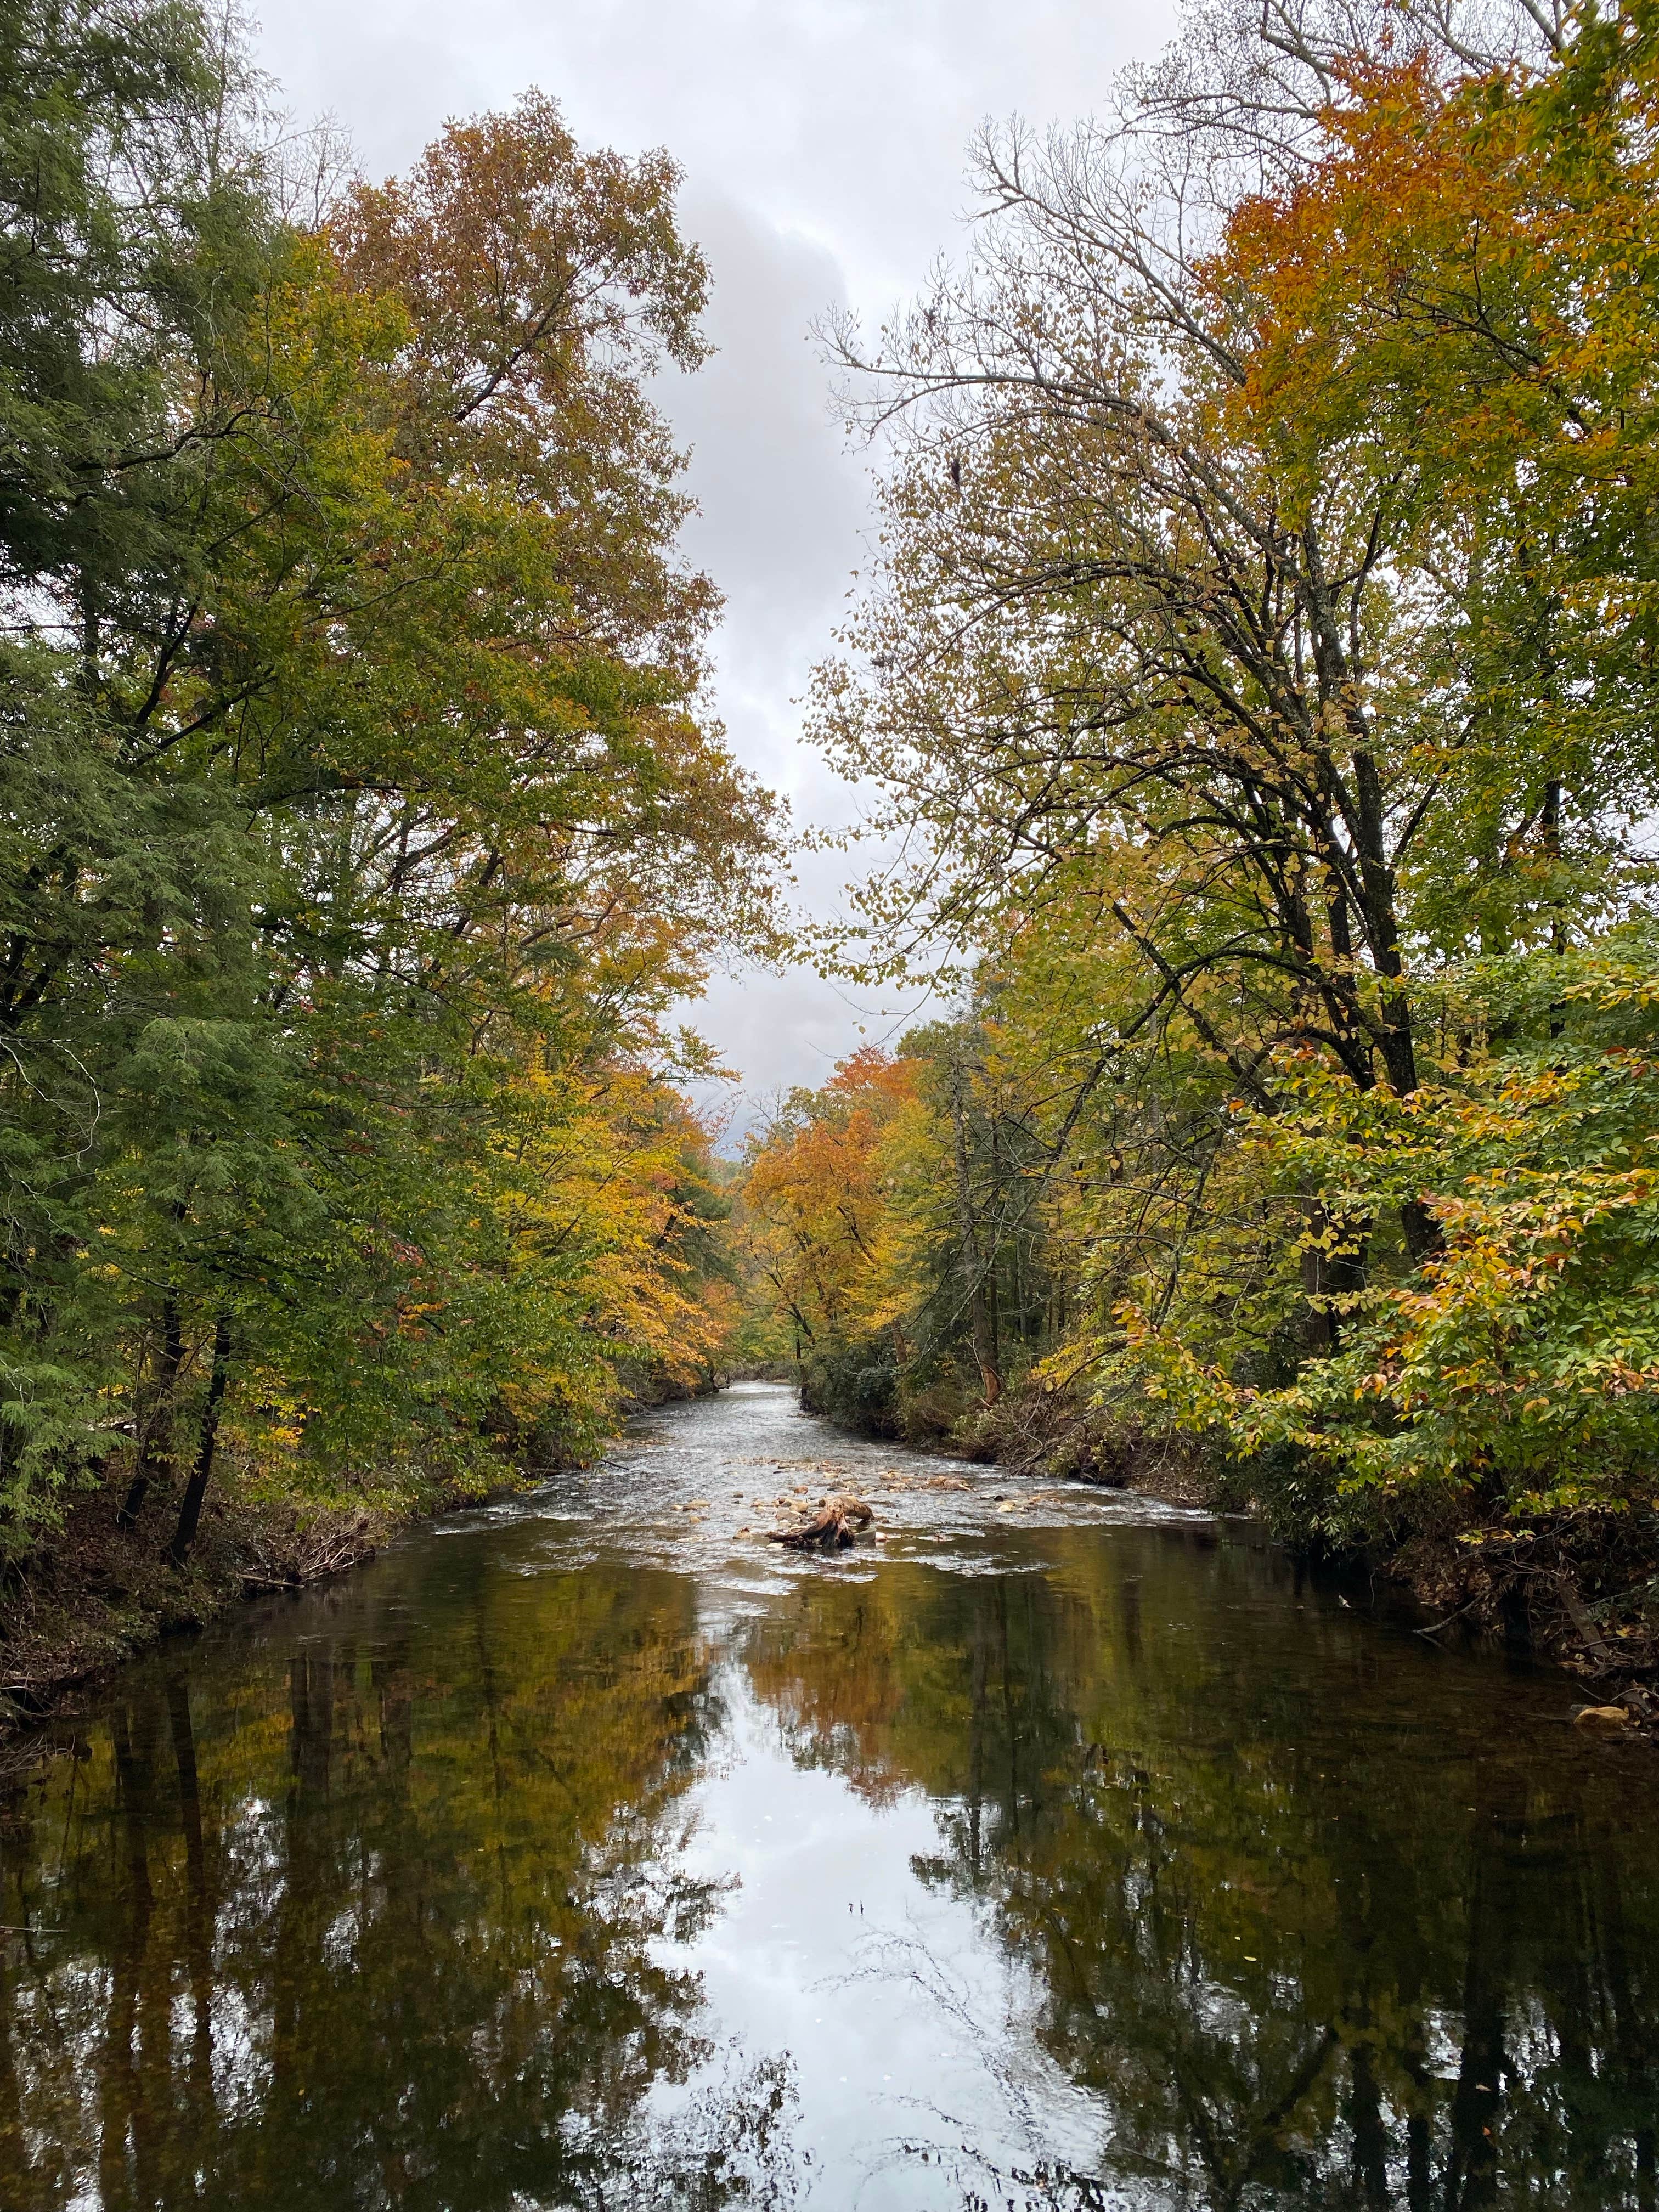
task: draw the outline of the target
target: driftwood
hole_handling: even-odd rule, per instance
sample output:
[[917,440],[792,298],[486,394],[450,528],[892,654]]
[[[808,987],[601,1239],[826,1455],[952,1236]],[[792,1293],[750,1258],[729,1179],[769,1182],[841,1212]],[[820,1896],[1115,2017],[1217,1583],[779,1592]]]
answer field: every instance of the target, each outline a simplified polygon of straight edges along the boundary
[[795,1529],[769,1532],[768,1540],[799,1549],[834,1550],[850,1547],[854,1541],[854,1527],[867,1527],[874,1517],[872,1510],[866,1502],[854,1498],[836,1497],[824,1501],[811,1516]]

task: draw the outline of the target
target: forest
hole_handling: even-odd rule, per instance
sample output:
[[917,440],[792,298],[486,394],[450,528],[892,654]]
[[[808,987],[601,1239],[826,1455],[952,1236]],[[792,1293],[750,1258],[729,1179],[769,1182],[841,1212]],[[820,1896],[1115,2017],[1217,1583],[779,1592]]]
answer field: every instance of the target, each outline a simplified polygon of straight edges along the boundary
[[275,1576],[349,1553],[352,1510],[386,1520],[484,1488],[529,1458],[590,1454],[629,1390],[689,1385],[707,1374],[732,1295],[709,1240],[720,1206],[708,1138],[675,1083],[707,1056],[664,1021],[718,947],[769,950],[776,808],[724,750],[699,690],[717,594],[676,552],[681,460],[646,389],[659,368],[695,368],[707,269],[675,224],[673,161],[584,151],[544,96],[447,130],[405,178],[369,186],[325,132],[289,132],[228,23],[185,0],[30,0],[0,10],[0,1042],[4,1212],[0,1316],[0,1546],[13,1591],[33,1592],[76,1532],[114,1594],[163,1613],[205,1602],[167,1593],[231,1505],[230,1566]]
[[1296,1545],[1388,1564],[1437,1604],[1611,1661],[1651,1663],[1656,1615],[1656,1072],[1655,381],[1659,23],[1651,8],[1358,8],[1268,4],[1263,14],[1201,6],[1164,61],[1125,80],[1120,112],[1064,133],[993,128],[976,147],[970,252],[872,342],[850,324],[827,331],[848,409],[881,452],[879,556],[815,690],[815,738],[872,796],[860,904],[822,950],[867,982],[938,976],[944,1015],[781,1103],[747,1161],[739,1229],[775,1352],[801,1361],[810,1401],[867,1428],[1250,1509]]
[[[1650,832],[1659,805],[1659,9],[1495,0],[1197,0],[1164,58],[1121,78],[1116,110],[1070,128],[988,127],[971,153],[975,216],[958,259],[879,331],[832,319],[818,335],[874,480],[876,552],[805,705],[807,736],[865,802],[848,839],[789,821],[725,744],[708,679],[720,591],[679,550],[689,496],[657,380],[699,368],[710,270],[681,222],[673,155],[586,149],[546,94],[447,126],[406,175],[372,184],[329,130],[294,130],[229,17],[187,0],[4,0],[0,9],[0,1571],[13,1700],[135,1632],[350,1559],[400,1520],[597,1452],[629,1406],[747,1371],[799,1376],[806,1404],[865,1432],[1255,1512],[1292,1546],[1382,1565],[1432,1601],[1638,1678],[1659,1656],[1659,912]],[[678,1018],[718,961],[806,962],[870,991],[928,979],[934,1017],[775,1103],[733,1159],[689,1096],[718,1060]],[[789,908],[795,840],[846,845],[854,894],[836,927]]]

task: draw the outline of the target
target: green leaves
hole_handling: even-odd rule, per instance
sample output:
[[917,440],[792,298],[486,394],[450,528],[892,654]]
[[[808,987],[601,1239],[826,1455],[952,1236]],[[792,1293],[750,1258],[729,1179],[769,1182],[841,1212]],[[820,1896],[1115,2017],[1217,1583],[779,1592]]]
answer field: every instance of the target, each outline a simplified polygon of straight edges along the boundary
[[[1659,790],[1653,647],[1658,67],[1650,9],[1574,21],[1559,45],[1487,58],[1410,9],[1366,50],[1324,52],[1206,18],[1162,70],[1126,80],[1118,118],[1039,143],[1012,126],[978,147],[981,215],[968,258],[865,353],[841,334],[857,414],[887,431],[880,560],[817,692],[817,735],[835,764],[875,786],[887,851],[836,951],[854,974],[941,965],[970,992],[982,1088],[1021,1101],[1021,1133],[1055,1147],[1034,1206],[1061,1288],[1042,1320],[1042,1382],[1092,1391],[1103,1415],[1192,1430],[1302,1537],[1511,1509],[1542,1514],[1648,1497],[1659,1444],[1651,1144],[1657,1130],[1650,826]],[[945,1118],[911,1133],[910,1192],[950,1188],[952,1141]],[[916,1328],[929,1256],[879,1310]]]
[[[1307,1058],[1280,1071],[1288,1103],[1276,1117],[1246,1121],[1228,1180],[1289,1225],[1316,1203],[1323,1219],[1347,1223],[1358,1260],[1351,1291],[1320,1301],[1334,1324],[1330,1356],[1303,1361],[1292,1378],[1265,1384],[1240,1356],[1273,1309],[1273,1287],[1239,1273],[1220,1225],[1198,1240],[1182,1297],[1158,1328],[1127,1306],[1132,1358],[1177,1419],[1219,1431],[1243,1457],[1288,1447],[1331,1470],[1339,1483],[1324,1511],[1339,1530],[1413,1516],[1413,1493],[1437,1488],[1523,1514],[1617,1507],[1650,1493],[1659,1431],[1659,1066],[1645,1004],[1654,975],[1649,936],[1631,932],[1604,957],[1536,955],[1449,977],[1439,1011],[1455,1016],[1467,1042],[1461,1062],[1405,1099],[1383,1089],[1358,1095]],[[1419,1269],[1376,1233],[1389,1211],[1420,1194],[1436,1218],[1441,1248]],[[1319,1235],[1307,1226],[1281,1246],[1280,1311],[1294,1264]]]
[[1,1548],[24,1539],[36,1506],[118,1450],[176,1473],[225,1403],[221,1463],[281,1485],[476,1480],[505,1449],[590,1450],[629,1378],[705,1372],[720,1336],[693,1219],[707,1141],[665,1080],[680,1052],[657,1029],[720,942],[765,943],[772,809],[702,720],[696,691],[713,591],[677,558],[679,461],[644,388],[661,359],[696,366],[703,264],[675,226],[673,163],[583,152],[544,100],[450,129],[407,183],[353,189],[310,234],[292,225],[234,43],[191,7],[44,0],[9,14],[0,112],[0,258],[17,281],[0,304],[0,590],[11,642],[0,650],[0,1137],[10,1170],[0,1273]]

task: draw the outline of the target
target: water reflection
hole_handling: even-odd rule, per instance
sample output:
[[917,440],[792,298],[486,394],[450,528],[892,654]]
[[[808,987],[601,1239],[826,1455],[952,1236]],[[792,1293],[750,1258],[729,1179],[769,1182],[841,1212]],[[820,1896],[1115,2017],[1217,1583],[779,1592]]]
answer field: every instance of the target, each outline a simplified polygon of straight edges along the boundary
[[[1071,2081],[1098,2099],[1101,2136],[1091,2167],[994,2166],[957,2142],[946,2148],[969,2197],[1000,2204],[1013,2184],[1057,2203],[1146,2201],[1221,2209],[1257,2205],[1653,2207],[1659,2038],[1659,1884],[1650,1773],[1587,1753],[1559,1724],[1559,1692],[1306,1613],[1261,1553],[1121,1532],[1110,1546],[1066,1534],[1042,1546],[1048,1572],[988,1582],[902,1567],[865,1588],[823,1582],[751,1634],[749,1668],[801,1762],[830,1765],[879,1802],[914,1785],[936,1802],[940,1847],[917,1867],[926,1881],[976,1903],[1000,1944],[1037,1972],[1032,2032]],[[1007,2024],[981,2021],[989,2074],[1007,2080]],[[891,1969],[932,1975],[949,2003],[948,1963],[909,1954]]]
[[[1537,2206],[1655,2212],[1655,2075],[1659,2063],[1659,1780],[1641,1753],[1583,1745],[1562,1723],[1562,1684],[1432,1648],[1340,1608],[1255,1543],[1184,1526],[998,1528],[993,1553],[957,1495],[931,1554],[769,1577],[734,1556],[676,1573],[585,1535],[587,1565],[560,1565],[535,1510],[416,1539],[349,1581],[129,1669],[100,1712],[0,1806],[0,2210],[497,2207],[672,2205],[1228,2208]],[[676,1415],[674,1480],[726,1480],[755,1438],[732,1406]]]
[[[654,1939],[691,1936],[719,1904],[719,1889],[679,1869],[679,1804],[717,1719],[690,1587],[672,1578],[596,1571],[536,1584],[535,1605],[479,1551],[441,1553],[366,1605],[349,1589],[294,1644],[273,1620],[261,1662],[136,1669],[101,1727],[6,1808],[4,1917],[13,1927],[0,2022],[0,2201],[14,2212],[78,2200],[111,2207],[456,2205],[584,2202],[646,2161],[629,2130],[651,2079],[681,2075],[704,2053],[692,1980],[653,1961]],[[778,2073],[749,2086],[745,2123],[763,2126],[782,2094]],[[706,2115],[713,2140],[730,2115]]]

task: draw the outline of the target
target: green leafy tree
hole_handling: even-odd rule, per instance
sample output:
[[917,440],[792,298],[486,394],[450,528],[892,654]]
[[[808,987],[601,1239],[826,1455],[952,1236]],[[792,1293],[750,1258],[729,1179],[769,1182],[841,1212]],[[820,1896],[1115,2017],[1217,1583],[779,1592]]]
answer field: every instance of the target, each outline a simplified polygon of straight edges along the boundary
[[707,1143],[671,1086],[700,1056],[662,1028],[718,943],[765,943],[771,809],[702,716],[701,653],[715,595],[676,555],[680,459],[645,391],[661,362],[696,367],[705,270],[675,226],[673,162],[582,152],[545,98],[447,131],[407,181],[327,191],[303,225],[228,25],[189,9],[83,4],[10,11],[5,148],[4,484],[0,574],[6,597],[0,1006],[8,1211],[0,1322],[0,1478],[7,1547],[26,1546],[65,1484],[109,1474],[132,1526],[177,1504],[168,1548],[188,1554],[216,1457],[277,1485],[329,1491],[355,1463],[407,1499],[477,1474],[502,1449],[592,1449],[630,1370],[696,1369],[719,1332],[700,1316],[690,1224]]

